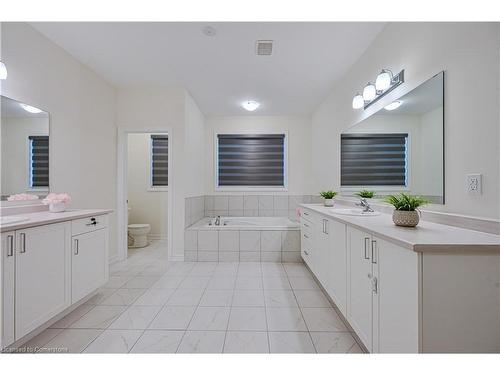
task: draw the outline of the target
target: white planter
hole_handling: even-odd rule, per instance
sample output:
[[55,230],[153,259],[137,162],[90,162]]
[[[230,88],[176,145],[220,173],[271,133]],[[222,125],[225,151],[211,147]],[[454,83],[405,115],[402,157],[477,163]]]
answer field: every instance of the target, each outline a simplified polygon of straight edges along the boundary
[[334,205],[334,200],[333,198],[331,199],[324,199],[324,205],[327,207],[333,207]]
[[50,203],[49,206],[49,211],[54,213],[63,212],[66,210],[66,204],[62,202],[58,203]]

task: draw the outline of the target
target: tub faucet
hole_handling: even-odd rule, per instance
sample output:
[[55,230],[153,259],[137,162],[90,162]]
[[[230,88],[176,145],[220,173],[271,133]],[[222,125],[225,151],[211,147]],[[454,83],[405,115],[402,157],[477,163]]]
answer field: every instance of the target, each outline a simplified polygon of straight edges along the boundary
[[214,225],[219,226],[220,226],[220,217],[221,219],[220,215],[218,216],[216,216]]
[[357,206],[363,207],[363,212],[374,212],[374,211],[370,206],[368,202],[365,198],[361,198],[360,201],[360,203],[356,203]]

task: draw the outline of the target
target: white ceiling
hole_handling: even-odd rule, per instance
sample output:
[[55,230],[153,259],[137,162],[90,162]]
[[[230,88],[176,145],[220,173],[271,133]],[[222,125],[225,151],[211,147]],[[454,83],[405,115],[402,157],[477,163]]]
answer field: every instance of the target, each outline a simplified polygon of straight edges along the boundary
[[[243,100],[252,99],[261,103],[261,107],[251,114],[260,115],[295,115],[311,113],[326,96],[334,84],[362,54],[383,27],[384,23],[169,23],[50,23],[30,23],[35,28],[107,80],[116,87],[141,86],[169,86],[184,87],[189,91],[204,113],[208,115],[233,115],[250,114],[239,106]],[[275,40],[273,56],[255,56],[255,42],[260,39]],[[216,28],[216,35],[210,38],[202,33],[202,28],[208,25]]]

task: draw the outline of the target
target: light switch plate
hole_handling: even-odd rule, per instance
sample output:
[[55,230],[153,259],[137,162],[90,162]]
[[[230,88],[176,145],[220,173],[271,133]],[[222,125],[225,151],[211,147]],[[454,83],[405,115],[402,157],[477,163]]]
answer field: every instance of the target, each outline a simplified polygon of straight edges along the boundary
[[480,174],[468,174],[466,180],[466,185],[467,191],[469,194],[478,195],[482,194],[482,175]]

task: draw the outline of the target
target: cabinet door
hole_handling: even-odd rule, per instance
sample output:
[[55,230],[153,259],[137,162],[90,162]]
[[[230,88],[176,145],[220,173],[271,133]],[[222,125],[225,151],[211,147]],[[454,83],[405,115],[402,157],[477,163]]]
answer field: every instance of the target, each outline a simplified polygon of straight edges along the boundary
[[372,349],[372,268],[370,251],[369,247],[371,238],[370,235],[353,228],[349,227],[347,231],[348,235],[349,257],[349,299],[347,311],[347,318],[355,331],[364,344],[371,353]]
[[419,254],[378,238],[374,237],[372,243],[375,255],[374,274],[377,286],[374,290],[374,325],[373,329],[374,335],[374,352],[387,353],[415,353],[419,351],[418,335],[419,331],[418,304],[418,274]]
[[1,298],[0,303],[0,350],[11,344],[15,341],[14,330],[14,325],[15,299],[14,295],[15,269],[15,232],[7,232],[1,234],[1,247],[0,270],[0,294]]
[[71,293],[70,287],[71,255],[70,243],[71,227],[69,223],[48,225],[16,231],[15,319],[15,339],[19,339],[46,322],[62,311],[70,305]]
[[107,276],[107,228],[72,237],[72,303],[75,303],[93,291],[100,287],[106,282]]
[[346,315],[347,297],[347,254],[346,231],[346,225],[333,220],[328,220],[326,229],[329,237],[328,250],[326,253],[326,259],[325,263],[327,266],[326,275],[326,290],[344,316]]

